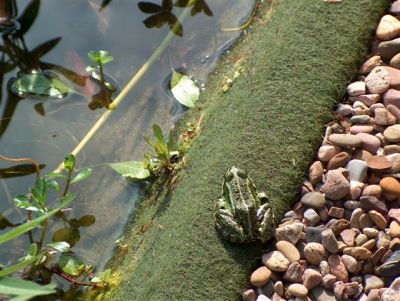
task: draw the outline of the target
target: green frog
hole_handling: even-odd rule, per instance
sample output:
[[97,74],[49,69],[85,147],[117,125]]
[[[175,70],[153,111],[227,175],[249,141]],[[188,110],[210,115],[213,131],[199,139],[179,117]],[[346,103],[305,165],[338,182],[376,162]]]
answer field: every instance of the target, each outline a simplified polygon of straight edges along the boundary
[[257,193],[256,188],[251,179],[244,170],[232,166],[225,174],[223,184],[222,198],[218,199],[217,204],[217,210],[215,214],[216,228],[222,237],[234,243],[250,243],[258,239],[264,243],[271,239],[274,228],[274,214],[267,197],[264,193]]

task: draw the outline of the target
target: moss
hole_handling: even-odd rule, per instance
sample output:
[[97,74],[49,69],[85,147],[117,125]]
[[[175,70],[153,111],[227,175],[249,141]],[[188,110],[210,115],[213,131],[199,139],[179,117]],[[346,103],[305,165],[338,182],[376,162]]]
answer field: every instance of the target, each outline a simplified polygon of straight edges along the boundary
[[[202,97],[201,106],[188,114],[181,126],[188,120],[196,120],[201,113],[205,113],[202,131],[187,155],[187,167],[181,174],[175,189],[138,217],[127,235],[131,250],[121,261],[119,269],[124,279],[112,300],[237,300],[247,283],[248,273],[264,247],[256,244],[244,246],[231,245],[222,241],[215,232],[213,218],[214,200],[220,195],[222,176],[231,165],[236,165],[247,170],[259,189],[266,191],[276,210],[278,218],[290,207],[294,200],[320,142],[324,124],[330,119],[333,106],[343,97],[344,87],[354,76],[361,59],[365,54],[374,29],[388,2],[384,0],[360,0],[344,1],[340,4],[328,4],[320,0],[280,0],[273,9],[271,19],[267,22],[267,7],[262,8],[252,30],[222,62]],[[233,61],[239,58],[245,71],[224,95],[220,90],[222,82],[221,73],[232,74],[236,67]]]

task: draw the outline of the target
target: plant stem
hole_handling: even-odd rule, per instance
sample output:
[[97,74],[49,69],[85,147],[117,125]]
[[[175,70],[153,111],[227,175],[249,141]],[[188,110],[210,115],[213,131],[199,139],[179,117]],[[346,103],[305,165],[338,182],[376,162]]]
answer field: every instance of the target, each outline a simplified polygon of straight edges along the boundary
[[[128,94],[136,85],[143,76],[157,60],[169,45],[175,36],[174,32],[183,21],[189,14],[190,8],[197,0],[189,0],[187,5],[182,12],[174,26],[167,35],[156,50],[150,57],[141,67],[110,105],[109,108],[111,110],[106,111],[97,121],[71,153],[75,156],[82,150],[95,134],[105,123],[109,118],[113,112],[125,98]],[[60,172],[63,168],[63,163],[61,163],[54,172]]]

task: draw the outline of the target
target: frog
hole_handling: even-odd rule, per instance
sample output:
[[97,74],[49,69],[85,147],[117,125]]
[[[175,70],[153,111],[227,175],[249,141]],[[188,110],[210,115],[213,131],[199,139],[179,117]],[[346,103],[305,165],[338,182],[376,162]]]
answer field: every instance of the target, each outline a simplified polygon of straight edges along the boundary
[[214,215],[216,227],[216,229],[223,238],[233,243],[250,243],[259,240],[263,243],[268,242],[272,237],[275,228],[274,213],[267,195],[263,192],[258,192],[252,180],[245,170],[233,166],[225,173],[222,188],[222,197],[216,201],[216,205],[217,209]]

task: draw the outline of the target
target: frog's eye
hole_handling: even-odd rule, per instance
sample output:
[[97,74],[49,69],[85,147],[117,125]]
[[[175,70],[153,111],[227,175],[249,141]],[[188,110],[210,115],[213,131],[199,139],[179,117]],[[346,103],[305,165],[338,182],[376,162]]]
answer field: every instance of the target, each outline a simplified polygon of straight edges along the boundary
[[233,178],[233,173],[230,171],[228,171],[225,175],[225,180],[227,181],[231,181]]
[[242,170],[243,169],[238,169],[237,174],[238,176],[242,178],[246,178],[247,176],[247,175],[246,171]]

